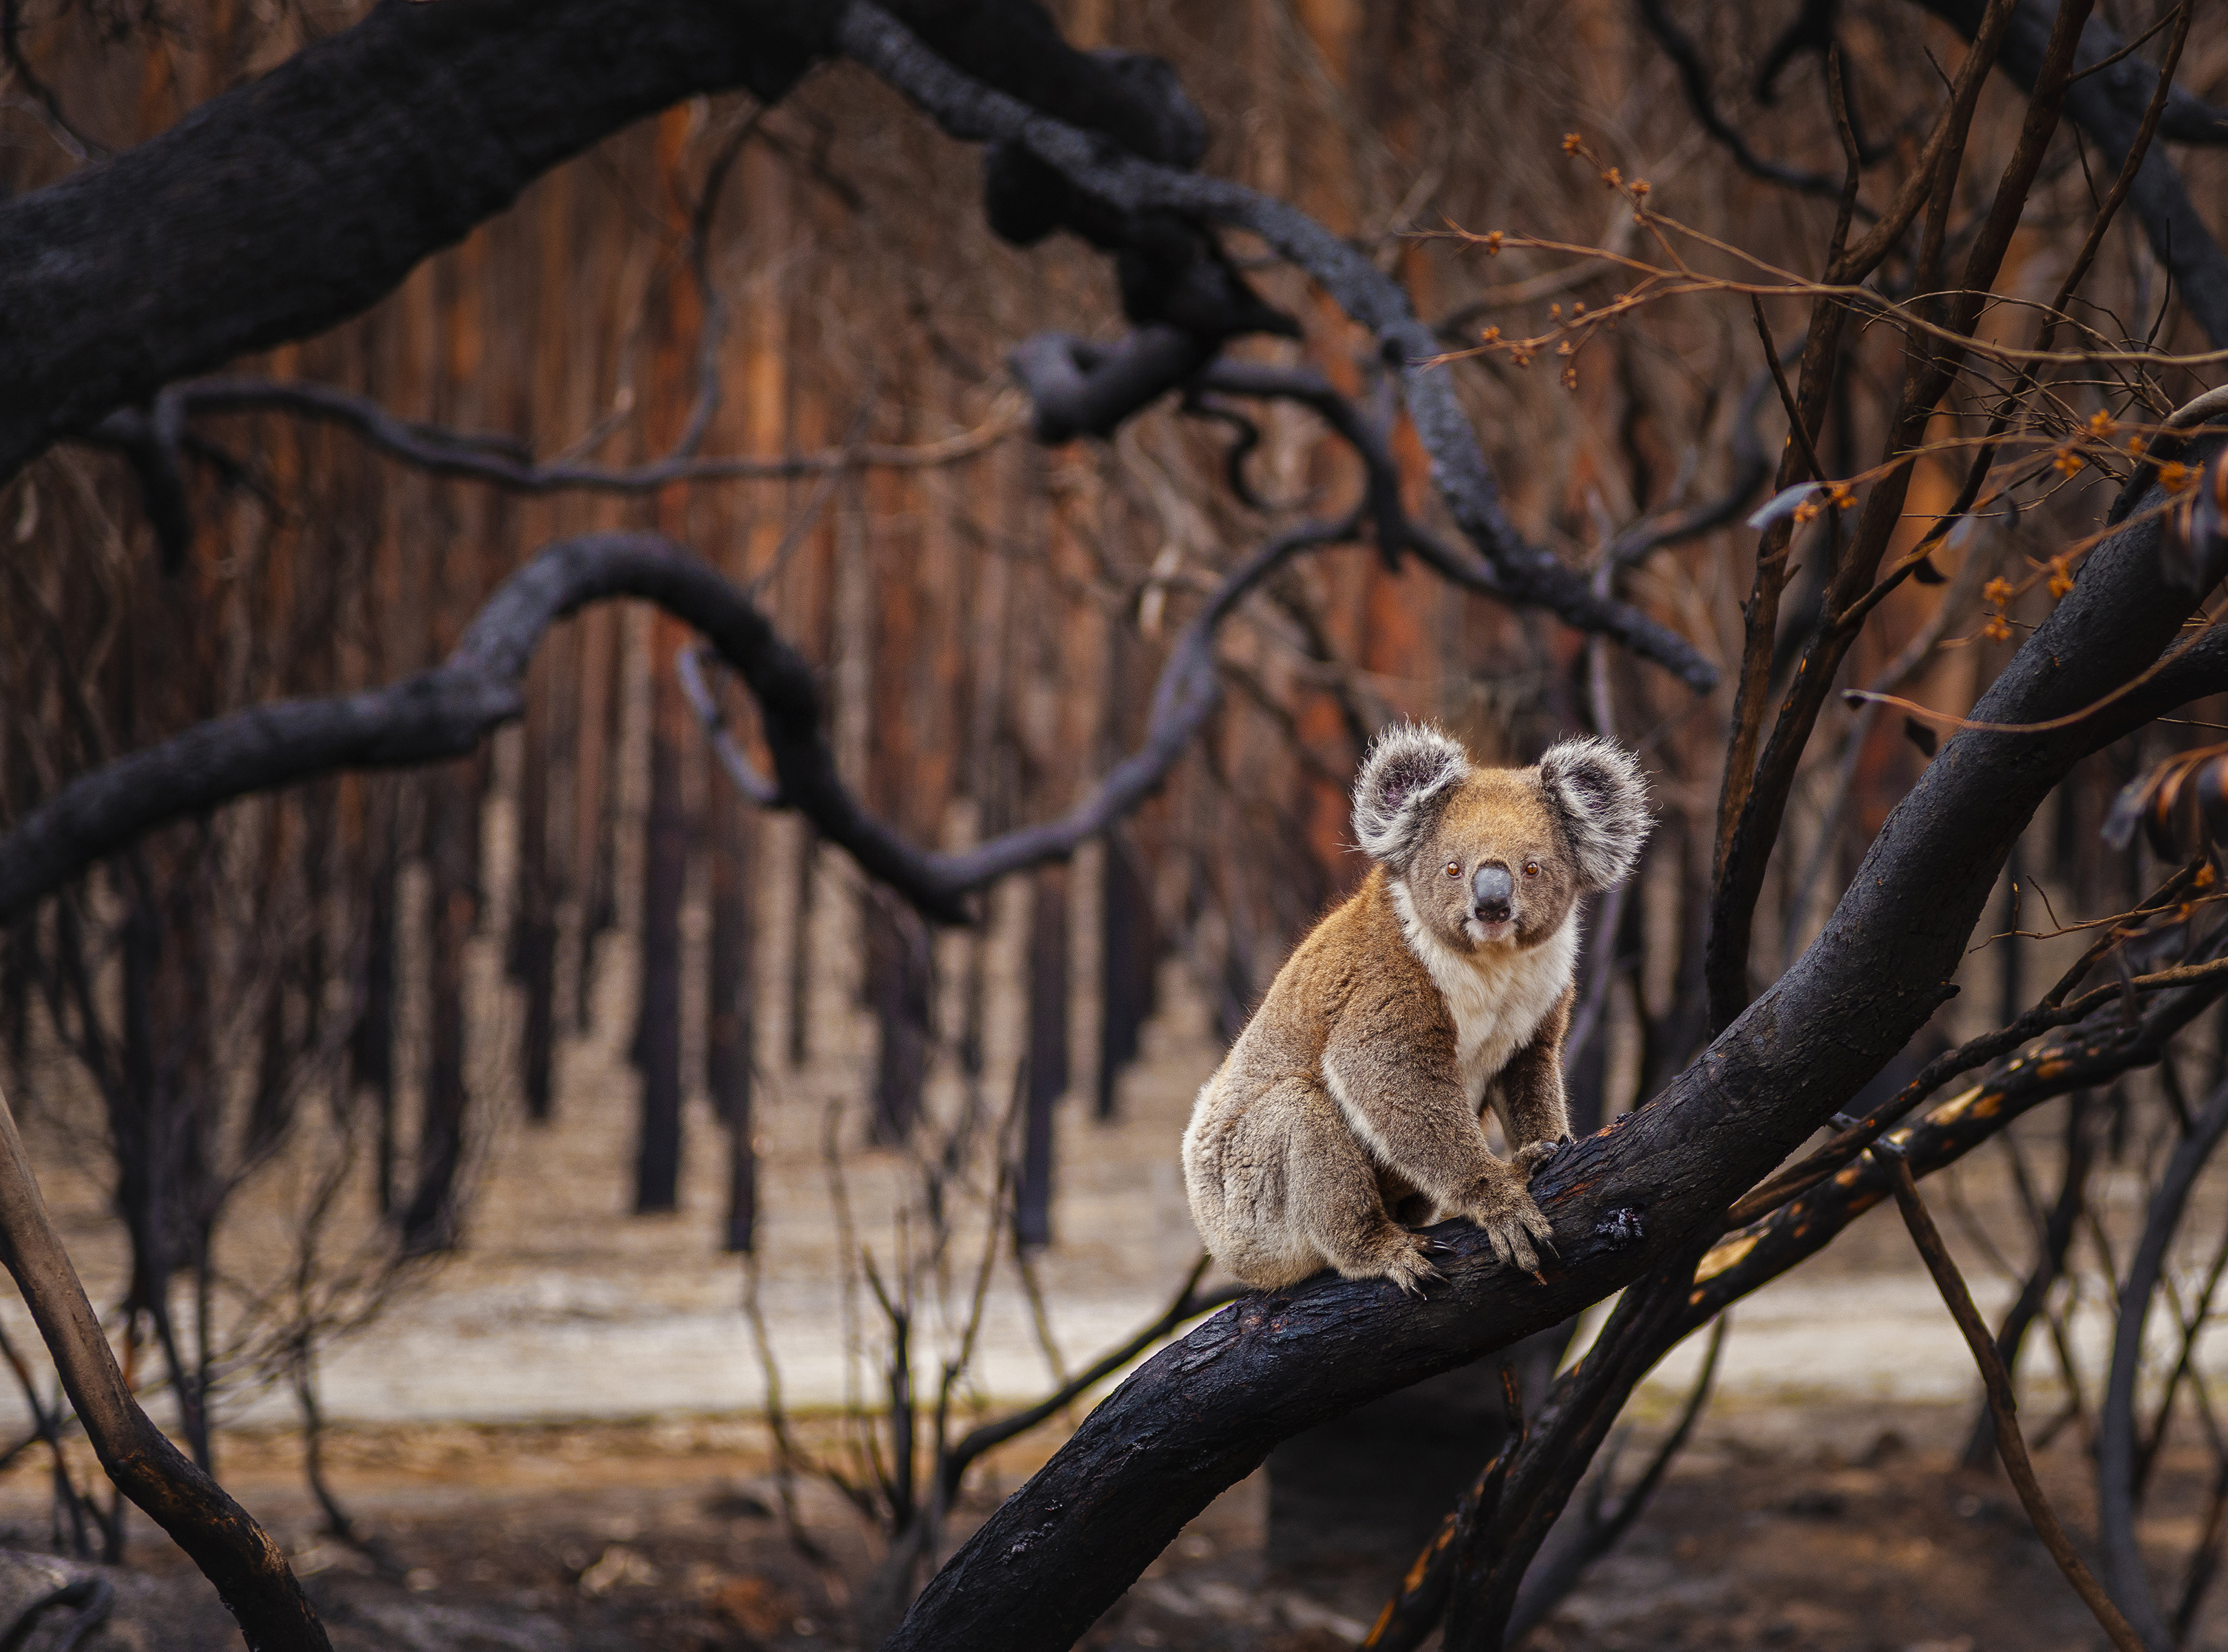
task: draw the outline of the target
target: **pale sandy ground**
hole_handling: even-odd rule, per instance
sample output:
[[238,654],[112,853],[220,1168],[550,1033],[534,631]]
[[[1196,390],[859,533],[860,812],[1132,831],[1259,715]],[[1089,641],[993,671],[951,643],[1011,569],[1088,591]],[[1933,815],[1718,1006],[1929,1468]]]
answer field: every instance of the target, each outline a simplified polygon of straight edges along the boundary
[[[477,1199],[463,1251],[323,1358],[323,1397],[334,1421],[354,1424],[620,1419],[757,1412],[765,1404],[767,1379],[742,1312],[743,1267],[716,1249],[724,1175],[721,1135],[700,1101],[691,1104],[684,1209],[674,1217],[628,1217],[636,1082],[623,1053],[633,1021],[631,958],[608,947],[592,1033],[565,1049],[556,1123],[529,1127],[504,1095],[503,1050],[517,1014],[489,938],[480,944],[475,998],[498,1009],[475,1017],[484,1130]],[[836,1146],[857,1233],[887,1275],[901,1242],[892,1215],[914,1173],[902,1156],[864,1146],[863,1092],[872,1036],[840,962],[815,970],[811,1062],[797,1070],[762,1049],[760,1295],[786,1404],[806,1412],[880,1401],[879,1328],[854,1267],[847,1290],[828,1149]],[[1072,1369],[1156,1317],[1198,1253],[1178,1175],[1178,1142],[1193,1093],[1220,1054],[1181,962],[1172,960],[1143,1060],[1125,1076],[1118,1120],[1098,1124],[1079,1095],[1061,1106],[1056,1239],[1039,1266],[1061,1361]],[[1892,1213],[1873,1212],[1824,1256],[1740,1305],[1719,1379],[1725,1400],[1956,1401],[1973,1392],[1969,1357]],[[41,1095],[20,1098],[42,1176],[98,1303],[115,1300],[123,1255],[85,1143],[39,1123],[67,1089],[67,1070],[50,1054]],[[993,1274],[967,1391],[977,1403],[1040,1395],[1053,1378],[1015,1268],[1002,1256]],[[1004,898],[989,935],[988,1105],[1002,1106],[1019,1042],[1017,981],[1025,891]],[[282,1264],[288,1254],[287,1199],[327,1146],[306,1136],[288,1165],[241,1201],[225,1233],[235,1271]],[[964,1220],[942,1290],[928,1292],[915,1333],[924,1381],[957,1340],[980,1245],[979,1221]],[[1958,1190],[2025,1266],[2029,1245],[1999,1158],[1991,1151],[1955,1173]],[[852,900],[835,893],[844,870],[831,859],[816,912],[814,948],[824,961],[855,957]],[[1075,1048],[1092,1049],[1090,903],[1078,900],[1075,927],[1079,983]],[[225,1420],[253,1427],[285,1424],[293,1407],[284,1393],[240,1390],[225,1400]],[[1995,1313],[2011,1296],[2009,1277],[1975,1253],[1967,1268],[1983,1311]],[[2108,1327],[2094,1310],[2079,1320],[2077,1339],[2092,1370],[2102,1364]],[[1686,1385],[1699,1351],[1689,1346],[1658,1373],[1655,1401]],[[774,880],[765,918],[770,946],[784,932],[785,880]],[[947,938],[938,956],[947,983],[962,976],[970,939]],[[20,1348],[37,1343],[11,1292],[0,1321]],[[766,1024],[778,1026],[771,991],[786,973],[778,953],[765,959]],[[938,1109],[957,1107],[960,1085],[947,1070],[934,1087]],[[0,1390],[0,1425],[25,1419],[19,1393]],[[490,829],[490,864],[501,865],[501,821]],[[2037,1119],[2035,1151],[2047,1156],[2049,1125]],[[688,932],[691,953],[702,945],[701,912]]]

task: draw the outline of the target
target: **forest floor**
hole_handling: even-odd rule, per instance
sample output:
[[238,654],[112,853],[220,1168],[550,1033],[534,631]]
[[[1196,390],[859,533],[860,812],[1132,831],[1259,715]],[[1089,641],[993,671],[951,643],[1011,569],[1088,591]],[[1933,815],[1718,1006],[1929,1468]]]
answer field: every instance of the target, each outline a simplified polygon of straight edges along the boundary
[[[823,1489],[807,1489],[801,1525],[823,1554],[808,1560],[785,1534],[766,1452],[734,1421],[505,1428],[430,1426],[343,1430],[332,1442],[334,1479],[392,1567],[316,1535],[317,1511],[300,1485],[298,1447],[285,1436],[238,1436],[226,1441],[227,1482],[290,1547],[341,1652],[829,1652],[852,1645],[850,1595],[871,1567],[874,1548],[856,1520]],[[2001,1475],[1954,1466],[1969,1412],[1954,1406],[1745,1407],[1716,1407],[1638,1525],[1527,1642],[1536,1652],[1753,1652],[1787,1647],[1853,1652],[2087,1652],[2100,1638],[2045,1554]],[[1195,1521],[1085,1641],[1091,1649],[1183,1648],[1196,1652],[1329,1652],[1354,1644],[1393,1580],[1380,1569],[1311,1568],[1304,1578],[1278,1577],[1263,1562],[1263,1490],[1258,1475],[1228,1493]],[[216,1652],[240,1643],[206,1584],[142,1523],[110,1623],[83,1643],[87,1652]],[[0,1553],[0,1621],[80,1566],[14,1550]],[[0,1539],[44,1548],[46,1514],[33,1485],[19,1476],[0,1495]],[[2078,1524],[2087,1462],[2071,1430],[2040,1458],[2046,1481]],[[1011,1457],[970,1493],[962,1524],[981,1515],[1034,1460]],[[2173,1501],[2193,1514],[2196,1463],[2174,1461]],[[2191,1646],[2228,1646],[2228,1620],[2212,1611]]]

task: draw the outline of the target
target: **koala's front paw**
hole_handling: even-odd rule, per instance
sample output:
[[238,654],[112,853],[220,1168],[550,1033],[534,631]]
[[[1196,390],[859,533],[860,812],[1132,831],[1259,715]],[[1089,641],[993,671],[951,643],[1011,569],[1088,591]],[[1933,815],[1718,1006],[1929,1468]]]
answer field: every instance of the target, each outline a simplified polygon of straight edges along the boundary
[[1512,1161],[1514,1169],[1528,1181],[1534,1175],[1565,1147],[1571,1144],[1571,1138],[1566,1135],[1555,1140],[1540,1140],[1528,1144],[1517,1151]]
[[1520,1177],[1510,1175],[1489,1181],[1464,1213],[1484,1233],[1502,1264],[1537,1276],[1540,1265],[1533,1242],[1549,1243],[1553,1227],[1530,1196]]

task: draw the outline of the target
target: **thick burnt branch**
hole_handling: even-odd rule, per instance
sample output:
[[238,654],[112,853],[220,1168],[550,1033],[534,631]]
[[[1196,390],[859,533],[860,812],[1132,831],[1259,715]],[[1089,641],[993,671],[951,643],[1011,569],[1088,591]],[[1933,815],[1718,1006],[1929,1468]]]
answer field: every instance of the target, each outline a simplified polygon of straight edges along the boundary
[[87,427],[113,407],[150,396],[163,383],[259,348],[323,330],[382,298],[418,263],[509,204],[534,177],[625,125],[695,93],[744,86],[768,102],[783,95],[810,61],[804,6],[690,0],[651,9],[595,0],[485,6],[377,6],[362,23],[309,48],[255,82],[211,101],[151,142],[0,208],[0,456],[2,477],[61,432]]
[[[1944,996],[2009,847],[2049,791],[2079,758],[2126,731],[2135,713],[2122,701],[2076,724],[2023,735],[1969,728],[1950,740],[1888,819],[1817,942],[1650,1103],[1552,1160],[1533,1186],[1553,1226],[1560,1264],[1540,1280],[1500,1266],[1467,1223],[1443,1226],[1447,1284],[1418,1303],[1383,1284],[1322,1279],[1245,1299],[1156,1355],[1094,1411],[1060,1452],[1000,1508],[931,1584],[892,1643],[898,1647],[1040,1648],[1069,1643],[1121,1592],[1194,1513],[1258,1464],[1275,1442],[1385,1393],[1494,1352],[1631,1282],[1722,1221],[1722,1212],[1847,1100],[1924,1022]],[[2098,547],[2077,585],[2011,661],[1975,712],[1984,721],[2037,722],[2078,712],[2156,661],[2188,608],[2159,572],[2157,526],[2142,520]]]
[[[650,8],[614,0],[490,0],[470,5],[381,4],[360,23],[310,47],[256,80],[211,100],[150,143],[0,206],[0,480],[62,433],[86,431],[117,407],[144,403],[166,384],[257,349],[323,331],[385,297],[414,266],[508,207],[533,179],[634,121],[697,93],[740,88],[775,103],[833,46],[842,8],[793,0],[683,0]],[[1136,153],[1177,159],[1170,77],[1144,60],[1074,50],[1034,0],[893,1],[893,9],[931,34],[937,51],[1014,95],[1053,108]],[[1184,289],[1194,296],[1214,286],[1210,274]]]
[[1257,234],[1317,282],[1351,318],[1372,332],[1384,362],[1399,371],[1415,429],[1432,461],[1433,477],[1457,522],[1487,560],[1508,600],[1547,609],[1577,628],[1605,635],[1673,671],[1698,690],[1713,685],[1717,671],[1689,643],[1627,604],[1596,595],[1584,577],[1522,539],[1503,508],[1497,486],[1445,368],[1430,365],[1440,353],[1430,330],[1417,317],[1405,291],[1360,252],[1291,206],[1244,186],[1143,160],[969,77],[930,50],[882,8],[855,0],[836,31],[842,50],[906,95],[954,138],[1018,145],[1094,199],[1128,214],[1158,211]]

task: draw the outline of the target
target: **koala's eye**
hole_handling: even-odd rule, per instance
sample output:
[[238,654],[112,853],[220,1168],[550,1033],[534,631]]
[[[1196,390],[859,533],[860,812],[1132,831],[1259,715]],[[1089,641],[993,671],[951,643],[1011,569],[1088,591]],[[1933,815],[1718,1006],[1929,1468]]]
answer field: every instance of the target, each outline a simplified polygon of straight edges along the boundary
[[1450,877],[1459,877],[1461,873],[1460,864],[1454,862],[1449,862],[1445,868],[1446,874]]
[[1529,879],[1540,875],[1540,867],[1537,861],[1528,861],[1522,867],[1523,874]]

